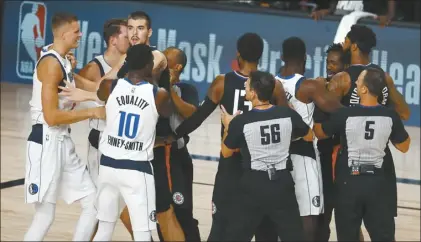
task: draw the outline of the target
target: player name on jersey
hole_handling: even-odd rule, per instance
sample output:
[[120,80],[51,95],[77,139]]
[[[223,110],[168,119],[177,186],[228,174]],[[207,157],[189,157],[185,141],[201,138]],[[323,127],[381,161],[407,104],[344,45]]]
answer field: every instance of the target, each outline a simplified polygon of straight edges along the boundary
[[137,106],[142,109],[142,110],[148,106],[150,104],[143,99],[137,96],[130,95],[126,95],[124,96],[120,96],[116,97],[116,100],[119,106],[126,105],[133,105]]
[[143,147],[143,142],[137,142],[139,141],[131,142],[130,141],[126,142],[125,140],[119,138],[113,137],[115,136],[108,135],[108,144],[115,147],[119,148],[123,148],[124,146],[124,149],[132,151],[142,151]]

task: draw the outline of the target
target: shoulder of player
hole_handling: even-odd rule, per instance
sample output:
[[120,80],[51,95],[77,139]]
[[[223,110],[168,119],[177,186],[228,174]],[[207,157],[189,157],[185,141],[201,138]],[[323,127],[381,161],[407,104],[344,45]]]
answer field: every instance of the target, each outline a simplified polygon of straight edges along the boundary
[[58,57],[52,56],[54,55],[48,55],[50,56],[45,56],[41,58],[37,64],[37,70],[38,76],[43,75],[47,75],[51,77],[60,77],[60,81],[63,77],[63,70],[61,64],[57,58]]
[[92,73],[93,74],[100,73],[100,68],[97,62],[93,61],[91,61],[83,67],[79,72],[79,76],[80,75],[84,77]]
[[152,53],[154,57],[154,60],[158,61],[160,63],[164,64],[164,63],[166,64],[167,63],[167,59],[166,57],[161,51],[157,50],[153,50]]

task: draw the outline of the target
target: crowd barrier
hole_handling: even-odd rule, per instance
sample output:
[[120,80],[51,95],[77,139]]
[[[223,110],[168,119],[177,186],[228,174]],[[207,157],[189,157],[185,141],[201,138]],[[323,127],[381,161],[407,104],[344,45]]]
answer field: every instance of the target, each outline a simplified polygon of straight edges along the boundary
[[[200,97],[203,98],[209,85],[216,75],[230,71],[235,63],[237,38],[245,32],[255,32],[261,35],[264,40],[264,51],[258,69],[276,74],[281,66],[281,41],[291,36],[298,36],[306,42],[307,50],[306,77],[326,76],[325,69],[326,49],[333,41],[339,22],[335,20],[314,21],[308,18],[285,15],[239,12],[220,9],[211,9],[171,4],[167,5],[156,3],[133,2],[71,1],[49,1],[43,2],[21,1],[6,1],[4,5],[1,59],[1,81],[17,83],[31,83],[33,69],[41,47],[52,41],[51,18],[54,13],[60,11],[68,11],[77,15],[80,21],[82,36],[79,47],[75,51],[78,71],[95,56],[102,53],[107,48],[102,36],[103,23],[110,18],[127,17],[130,12],[137,10],[144,10],[151,16],[153,32],[151,44],[162,50],[170,46],[176,46],[184,50],[188,58],[186,67],[181,77],[183,81],[191,83],[197,87]],[[378,43],[372,54],[372,62],[379,65],[392,76],[398,89],[403,95],[411,108],[411,119],[404,124],[420,127],[420,29],[391,26],[386,28],[381,28],[376,25],[370,25],[377,35]]]

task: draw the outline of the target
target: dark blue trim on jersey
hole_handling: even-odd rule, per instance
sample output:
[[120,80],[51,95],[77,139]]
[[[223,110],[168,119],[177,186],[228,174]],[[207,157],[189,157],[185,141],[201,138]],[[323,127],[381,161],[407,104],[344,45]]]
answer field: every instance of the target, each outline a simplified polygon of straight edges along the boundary
[[43,144],[43,125],[41,124],[36,124],[32,126],[32,130],[28,138],[28,141],[34,142],[41,145]]
[[153,85],[153,95],[155,98],[158,90],[158,87],[155,85]]
[[90,62],[93,62],[97,64],[100,70],[100,74],[102,78],[105,74],[104,70],[100,61],[96,58],[95,58]]
[[272,105],[272,107],[265,109],[253,109],[250,111],[260,112],[264,112],[269,111],[274,108],[275,108],[275,105]]
[[294,78],[292,77],[295,77],[296,74],[294,74],[287,76],[281,76],[281,74],[279,74],[276,76],[282,79],[287,80]]
[[143,80],[135,84],[133,84],[128,78],[124,78],[122,79],[126,80],[129,84],[139,86],[145,84],[147,84],[150,83]]
[[295,88],[295,94],[294,94],[296,97],[297,91],[298,91],[301,84],[306,78],[305,77],[301,77],[296,83]]
[[[57,56],[52,53],[48,53],[50,54],[47,54],[41,57],[37,63],[36,65],[36,69],[37,67],[42,60],[47,57],[50,56],[54,57],[59,63],[63,73],[63,79],[59,84],[59,86],[65,87],[66,85],[63,80],[67,80],[67,75],[66,71],[60,61],[57,57]],[[63,90],[59,89],[58,88],[58,93],[59,93]]]
[[103,155],[102,155],[100,159],[100,165],[101,165],[113,168],[120,169],[134,170],[146,173],[147,174],[153,175],[152,168],[150,162],[146,161],[137,161],[125,159],[123,160],[119,160]]
[[119,79],[115,79],[114,81],[113,79],[110,89],[110,95],[114,89],[115,88],[117,84]]

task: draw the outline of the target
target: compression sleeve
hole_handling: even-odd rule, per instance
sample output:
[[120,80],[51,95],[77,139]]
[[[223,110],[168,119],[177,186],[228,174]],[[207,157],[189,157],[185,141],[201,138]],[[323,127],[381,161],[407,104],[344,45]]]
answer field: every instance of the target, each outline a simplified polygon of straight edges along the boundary
[[214,103],[208,96],[206,96],[201,106],[199,106],[197,110],[187,119],[185,120],[179,125],[175,131],[176,135],[176,139],[177,139],[189,134],[198,128],[209,115],[214,111],[218,104]]

